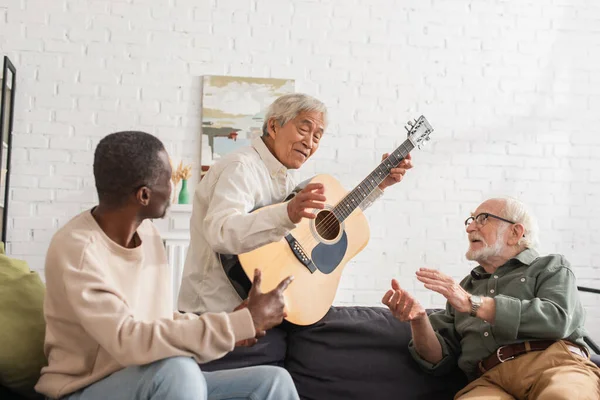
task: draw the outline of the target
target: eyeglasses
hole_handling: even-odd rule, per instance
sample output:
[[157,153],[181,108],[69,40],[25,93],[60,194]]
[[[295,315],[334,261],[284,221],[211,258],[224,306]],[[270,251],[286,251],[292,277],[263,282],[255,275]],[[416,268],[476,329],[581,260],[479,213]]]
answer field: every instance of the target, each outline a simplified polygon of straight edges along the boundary
[[516,222],[494,215],[490,213],[481,213],[476,216],[475,217],[471,216],[466,219],[465,222],[465,226],[467,227],[474,221],[480,226],[482,226],[486,224],[488,218],[491,217],[511,224],[515,224]]

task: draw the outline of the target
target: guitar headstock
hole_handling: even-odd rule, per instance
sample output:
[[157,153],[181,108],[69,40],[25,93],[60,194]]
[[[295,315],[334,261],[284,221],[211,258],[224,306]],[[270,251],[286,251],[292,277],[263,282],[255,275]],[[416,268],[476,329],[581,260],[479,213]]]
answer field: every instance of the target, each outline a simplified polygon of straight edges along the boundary
[[409,121],[405,127],[408,133],[408,137],[413,143],[415,147],[422,148],[430,139],[430,135],[433,131],[433,129],[427,120],[424,116],[421,116],[413,121]]

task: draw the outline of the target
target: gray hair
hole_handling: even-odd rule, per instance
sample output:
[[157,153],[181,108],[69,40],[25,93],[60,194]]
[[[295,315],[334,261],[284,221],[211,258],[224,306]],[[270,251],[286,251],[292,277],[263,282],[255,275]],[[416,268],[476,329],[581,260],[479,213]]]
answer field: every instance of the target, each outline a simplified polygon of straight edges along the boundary
[[312,112],[314,111],[322,113],[325,126],[327,126],[327,108],[320,100],[308,95],[300,93],[293,93],[284,95],[276,99],[268,108],[265,115],[262,129],[263,133],[263,136],[268,136],[268,122],[271,118],[275,118],[281,127],[294,118],[299,114],[303,112]]
[[525,205],[517,199],[508,197],[501,198],[505,203],[502,213],[502,217],[520,224],[524,225],[524,236],[519,240],[518,245],[534,249],[539,245],[538,238],[539,228],[536,220]]

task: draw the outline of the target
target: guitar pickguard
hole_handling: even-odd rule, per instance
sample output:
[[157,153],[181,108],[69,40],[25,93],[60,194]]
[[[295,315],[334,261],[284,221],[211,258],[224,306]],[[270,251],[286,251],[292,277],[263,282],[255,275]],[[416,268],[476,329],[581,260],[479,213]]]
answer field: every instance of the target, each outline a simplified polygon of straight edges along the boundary
[[334,271],[343,259],[346,253],[348,246],[348,239],[345,231],[342,231],[342,234],[338,242],[332,244],[322,243],[322,242],[316,245],[311,254],[311,259],[321,273],[328,274]]
[[[334,206],[326,205],[325,209],[314,210],[315,218],[301,220],[289,233],[290,237],[266,244],[246,253],[239,254],[239,263],[233,262],[223,266],[238,293],[243,292],[248,285],[248,278],[240,279],[241,271],[248,277],[252,277],[257,269],[262,271],[262,290],[266,292],[275,289],[285,277],[293,275],[295,279],[287,288],[283,294],[285,301],[286,320],[298,325],[308,325],[313,324],[325,316],[335,298],[342,273],[348,261],[366,247],[370,234],[368,223],[362,212],[361,204],[408,154],[416,147],[420,147],[428,141],[433,129],[422,115],[407,127],[408,138],[351,191],[346,191],[339,181],[329,175],[321,174],[311,178],[309,182],[322,184],[326,189],[327,201]],[[296,191],[306,185],[300,184]],[[274,205],[263,208],[277,207]]]

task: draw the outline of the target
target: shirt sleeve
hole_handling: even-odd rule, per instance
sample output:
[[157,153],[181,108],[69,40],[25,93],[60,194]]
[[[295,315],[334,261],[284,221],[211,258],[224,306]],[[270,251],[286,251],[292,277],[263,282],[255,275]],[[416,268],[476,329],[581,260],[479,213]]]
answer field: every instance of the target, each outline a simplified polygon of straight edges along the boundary
[[84,330],[120,364],[124,366],[147,364],[164,358],[176,356],[191,356],[199,363],[204,363],[221,357],[234,349],[235,342],[255,336],[255,330],[249,311],[245,309],[230,313],[207,313],[197,318],[175,320],[168,318],[147,321],[136,319],[126,300],[125,296],[112,286],[102,273],[102,262],[94,257],[85,255],[79,260],[73,259],[65,253],[54,256],[54,261],[63,265],[63,282],[66,299]]
[[363,212],[368,208],[377,200],[382,196],[384,192],[377,186],[360,204],[360,208]]
[[459,334],[455,331],[454,318],[454,311],[448,303],[445,310],[432,313],[429,317],[431,323],[442,348],[442,358],[437,364],[433,364],[423,359],[417,352],[412,339],[409,343],[409,352],[422,369],[433,375],[440,376],[451,372],[456,369],[458,357],[461,351]]
[[231,162],[221,173],[215,184],[202,228],[206,238],[213,251],[220,253],[237,255],[250,251],[267,244],[281,240],[292,229],[296,226],[289,218],[287,210],[287,203],[283,203],[265,207],[253,212],[256,202],[254,195],[256,191],[255,182],[249,174],[248,167],[240,162]]
[[536,297],[523,300],[505,295],[497,295],[495,299],[496,311],[495,322],[492,328],[496,339],[500,341],[508,341],[522,338],[557,339],[567,338],[581,325],[582,315],[582,307],[578,296],[575,277],[571,269],[564,265],[557,265],[546,268],[537,278],[536,287]]

